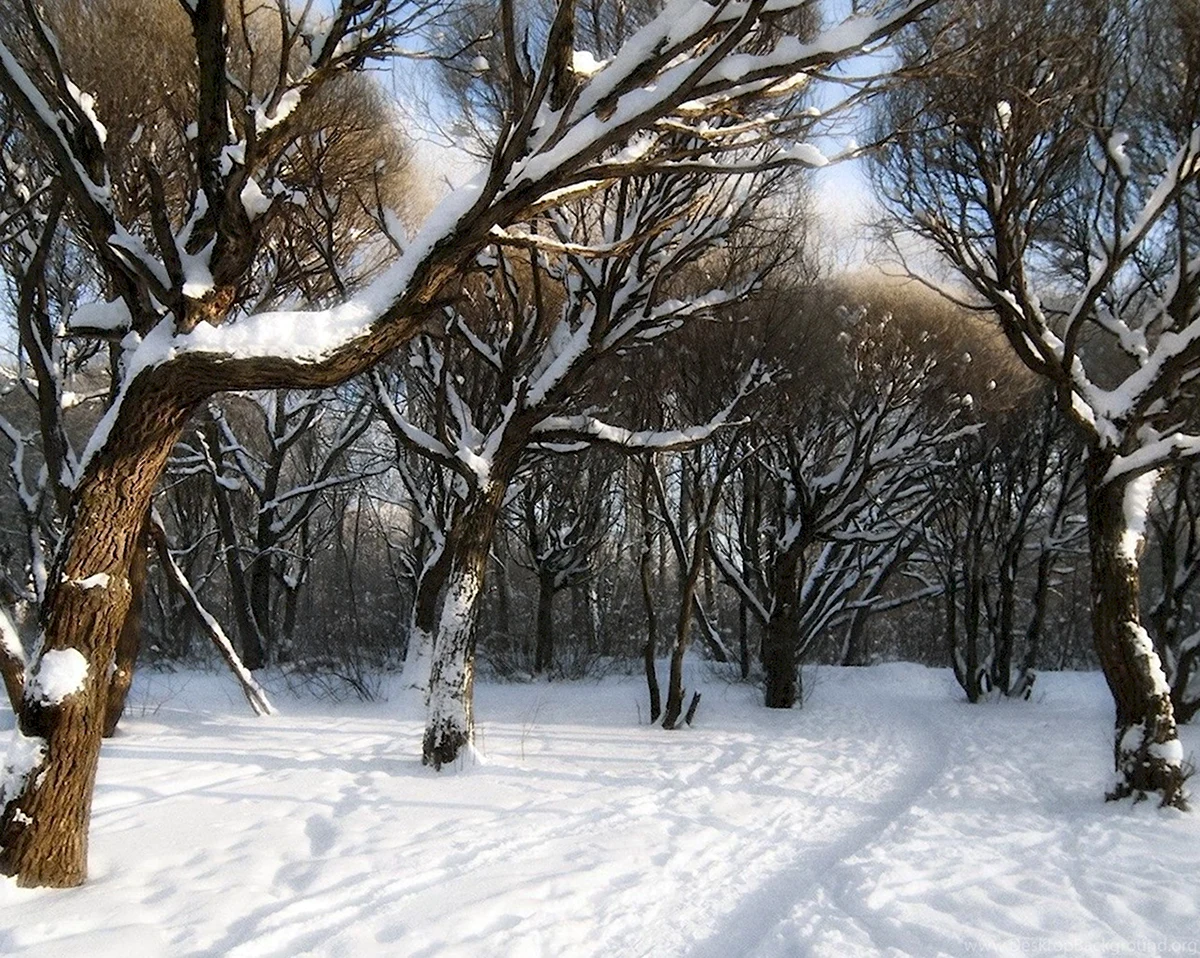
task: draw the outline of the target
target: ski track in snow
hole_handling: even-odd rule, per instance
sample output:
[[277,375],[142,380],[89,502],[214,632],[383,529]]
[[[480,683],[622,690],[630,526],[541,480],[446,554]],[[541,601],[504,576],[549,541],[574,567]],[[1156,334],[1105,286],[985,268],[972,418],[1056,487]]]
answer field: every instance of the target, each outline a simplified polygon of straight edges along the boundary
[[[708,680],[696,728],[670,734],[638,723],[645,710],[641,681],[478,686],[481,760],[436,775],[420,766],[421,713],[413,694],[397,692],[389,702],[331,704],[278,696],[284,714],[267,720],[246,716],[221,676],[141,676],[121,734],[105,746],[95,800],[90,883],[70,892],[27,891],[0,881],[0,954],[8,956],[361,956],[776,956],[1093,954],[1196,946],[1200,899],[1192,879],[1200,860],[1198,816],[1102,800],[1110,752],[1107,693],[1098,675],[1043,675],[1033,702],[969,706],[959,701],[949,672],[900,665],[816,671],[812,699],[802,711],[762,710],[754,688]],[[1200,742],[1191,728],[1183,730],[1189,754]]]

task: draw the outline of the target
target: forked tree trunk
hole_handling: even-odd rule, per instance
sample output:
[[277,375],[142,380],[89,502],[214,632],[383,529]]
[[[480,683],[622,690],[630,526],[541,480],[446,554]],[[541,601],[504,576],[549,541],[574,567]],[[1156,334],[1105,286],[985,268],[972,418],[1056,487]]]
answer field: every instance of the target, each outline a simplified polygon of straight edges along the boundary
[[[106,706],[108,675],[131,604],[130,572],[141,547],[141,533],[153,492],[165,468],[167,459],[194,407],[155,376],[146,376],[134,382],[104,446],[93,456],[76,487],[42,611],[43,648],[38,660],[32,664],[13,746],[27,758],[17,774],[8,776],[0,790],[0,872],[16,877],[19,885],[67,887],[81,884],[86,878],[88,824]],[[74,661],[76,652],[86,661],[86,673],[78,688],[60,697],[39,695],[39,669],[51,654],[57,663]]]
[[1091,568],[1092,621],[1094,644],[1116,707],[1114,753],[1117,781],[1108,798],[1159,796],[1163,806],[1186,807],[1183,760],[1169,689],[1163,667],[1150,638],[1140,621],[1139,557],[1143,541],[1131,531],[1126,518],[1127,483],[1103,482],[1109,457],[1091,455],[1088,462],[1087,499]]
[[683,664],[691,639],[693,607],[705,552],[705,541],[708,530],[707,523],[702,522],[696,531],[692,555],[683,581],[676,627],[675,641],[670,662],[667,697],[662,722],[663,729],[675,729],[682,715],[684,707]]
[[493,480],[475,494],[456,519],[454,535],[450,537],[448,583],[433,647],[426,727],[423,744],[423,763],[437,769],[456,760],[463,749],[471,745],[473,738],[473,687],[475,671],[475,648],[485,575],[492,539],[501,508],[507,483]]

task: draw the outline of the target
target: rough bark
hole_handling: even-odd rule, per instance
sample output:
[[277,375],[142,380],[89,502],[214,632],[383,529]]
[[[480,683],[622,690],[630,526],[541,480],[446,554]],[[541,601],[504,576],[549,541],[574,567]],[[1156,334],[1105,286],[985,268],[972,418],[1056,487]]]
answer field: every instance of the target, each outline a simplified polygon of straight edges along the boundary
[[436,632],[440,600],[450,568],[451,553],[445,544],[440,544],[426,559],[418,577],[410,620],[408,642],[402,676],[404,687],[427,691],[429,687],[434,636]]
[[[108,675],[132,601],[131,574],[153,491],[195,403],[163,385],[163,377],[144,376],[132,386],[107,442],[92,458],[78,484],[42,611],[43,654],[74,649],[85,656],[88,666],[82,688],[58,702],[36,701],[27,685],[18,731],[42,753],[34,773],[5,783],[0,824],[0,870],[25,886],[70,887],[86,880],[87,828],[107,701]],[[84,586],[101,572],[109,577],[96,587]]]
[[0,606],[0,628],[9,634],[6,641],[0,641],[0,677],[3,681],[10,705],[15,715],[19,710],[23,696],[26,664],[15,624],[4,609]]
[[1162,664],[1140,620],[1139,548],[1132,548],[1124,509],[1126,483],[1104,481],[1108,460],[1093,452],[1088,464],[1087,500],[1092,580],[1092,621],[1094,645],[1116,706],[1114,756],[1117,781],[1108,798],[1159,796],[1162,806],[1186,807],[1185,774],[1169,689]]

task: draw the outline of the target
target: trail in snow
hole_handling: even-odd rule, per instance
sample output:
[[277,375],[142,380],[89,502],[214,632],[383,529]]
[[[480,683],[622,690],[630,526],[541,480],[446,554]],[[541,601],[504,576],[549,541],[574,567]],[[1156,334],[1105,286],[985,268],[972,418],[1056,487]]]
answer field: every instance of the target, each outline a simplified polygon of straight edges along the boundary
[[[405,692],[384,703],[331,705],[280,697],[281,717],[250,719],[219,676],[141,676],[123,732],[104,749],[95,806],[90,884],[68,893],[21,890],[0,881],[0,954],[95,956],[489,955],[723,956],[1020,954],[1035,950],[1095,954],[1100,948],[1185,947],[1198,939],[1200,827],[1196,816],[1101,801],[1110,753],[1107,693],[1098,675],[1043,675],[1037,701],[972,707],[958,701],[949,673],[910,666],[821,670],[805,710],[770,713],[752,688],[709,681],[696,728],[671,734],[638,724],[644,689],[638,680],[478,687],[481,762],[437,775],[420,766],[421,710]],[[1200,742],[1192,729],[1184,729],[1190,751]]]

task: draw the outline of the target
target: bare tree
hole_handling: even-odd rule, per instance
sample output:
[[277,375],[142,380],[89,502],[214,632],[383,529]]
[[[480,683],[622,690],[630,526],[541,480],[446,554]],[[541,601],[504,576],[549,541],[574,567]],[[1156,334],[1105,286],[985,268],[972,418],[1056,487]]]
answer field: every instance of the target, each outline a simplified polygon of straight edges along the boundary
[[555,655],[554,597],[560,592],[588,582],[596,572],[595,565],[602,552],[603,541],[611,526],[613,501],[609,488],[613,475],[611,464],[592,454],[582,461],[582,456],[538,462],[526,475],[514,497],[515,525],[522,538],[523,554],[516,560],[534,573],[537,585],[533,674],[552,671]]
[[1084,532],[1081,500],[1083,477],[1081,452],[1052,402],[1037,396],[1036,405],[1023,404],[1001,416],[985,417],[980,432],[960,449],[954,476],[945,482],[929,523],[922,555],[942,586],[948,656],[957,680],[972,703],[991,694],[1027,698],[1034,680],[1058,566],[1071,556]]

